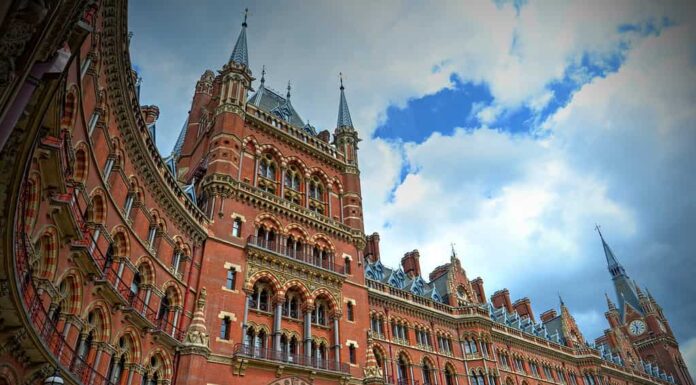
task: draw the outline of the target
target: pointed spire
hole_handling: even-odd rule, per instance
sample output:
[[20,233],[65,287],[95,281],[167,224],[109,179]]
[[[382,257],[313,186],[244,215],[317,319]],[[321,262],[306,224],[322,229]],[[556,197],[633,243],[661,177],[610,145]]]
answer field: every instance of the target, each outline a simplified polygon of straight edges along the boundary
[[613,277],[621,275],[626,275],[625,271],[622,265],[619,263],[611,249],[604,239],[599,225],[596,225],[595,229],[598,233],[602,242],[603,247],[607,263],[608,268]]
[[561,309],[563,309],[565,306],[564,302],[560,294],[560,292],[556,293],[558,294],[559,301]]
[[292,82],[288,81],[286,97],[287,101],[289,102],[291,95],[291,83]]
[[353,125],[345,96],[344,89],[342,73],[340,73],[340,96],[339,109],[337,123],[338,128],[344,127],[353,128]]
[[246,33],[247,23],[248,9],[245,10],[244,20],[242,24],[242,28],[235,45],[232,53],[230,57],[229,61],[238,64],[248,67],[248,55]]
[[262,66],[262,70],[260,82],[263,86],[265,83],[265,75],[266,71],[265,69],[265,65]]
[[616,311],[617,309],[615,305],[611,300],[606,292],[605,293],[605,299],[606,297],[607,304],[609,311]]
[[195,353],[204,354],[209,353],[209,335],[207,331],[204,308],[205,307],[207,294],[205,287],[202,287],[196,302],[196,309],[193,315],[193,318],[186,332],[184,343],[185,349]]

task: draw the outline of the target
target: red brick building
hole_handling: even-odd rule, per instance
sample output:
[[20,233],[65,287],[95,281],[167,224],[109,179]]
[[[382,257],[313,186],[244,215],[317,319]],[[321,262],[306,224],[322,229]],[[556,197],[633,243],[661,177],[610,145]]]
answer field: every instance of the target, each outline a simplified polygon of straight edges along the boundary
[[217,71],[205,71],[196,85],[189,114],[172,153],[164,158],[155,146],[159,109],[139,104],[137,76],[130,65],[126,4],[117,0],[43,2],[30,0],[1,7],[0,51],[0,198],[2,202],[0,270],[0,384],[38,384],[54,374],[70,384],[331,384],[335,383],[473,385],[594,384],[693,384],[665,316],[656,301],[632,282],[602,237],[619,307],[609,300],[609,328],[603,337],[588,345],[565,304],[536,316],[527,297],[513,302],[507,289],[486,297],[482,278],[470,279],[453,250],[450,261],[423,278],[417,250],[405,253],[400,267],[390,268],[381,263],[378,234],[364,235],[357,132],[352,122],[343,84],[337,89],[338,117],[336,127],[318,132],[292,106],[290,85],[285,96],[267,86],[264,72],[256,81],[249,66],[245,20],[230,59]]

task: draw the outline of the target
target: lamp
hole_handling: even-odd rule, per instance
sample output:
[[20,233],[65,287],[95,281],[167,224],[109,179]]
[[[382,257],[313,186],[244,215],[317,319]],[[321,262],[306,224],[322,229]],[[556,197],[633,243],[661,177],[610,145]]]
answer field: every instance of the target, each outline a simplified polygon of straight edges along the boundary
[[55,371],[51,376],[50,376],[45,379],[43,383],[45,385],[62,385],[64,384],[64,380],[60,375],[60,371],[57,367]]

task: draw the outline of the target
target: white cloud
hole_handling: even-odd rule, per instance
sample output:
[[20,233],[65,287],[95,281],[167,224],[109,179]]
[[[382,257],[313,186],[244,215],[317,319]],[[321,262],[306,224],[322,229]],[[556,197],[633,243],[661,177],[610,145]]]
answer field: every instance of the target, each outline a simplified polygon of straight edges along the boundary
[[[418,247],[424,257],[422,271],[428,271],[447,260],[450,242],[456,242],[463,264],[471,276],[483,275],[489,292],[506,286],[518,289],[513,296],[541,294],[532,303],[552,304],[555,291],[569,292],[578,311],[578,321],[590,340],[598,336],[604,328],[602,291],[612,290],[597,237],[592,231],[595,222],[606,224],[615,246],[623,241],[634,244],[635,255],[621,254],[641,284],[673,283],[657,296],[663,299],[676,292],[693,294],[693,288],[678,283],[695,272],[691,264],[674,271],[673,264],[683,260],[672,245],[664,246],[648,229],[663,226],[677,226],[688,217],[696,215],[692,194],[681,194],[696,188],[691,168],[696,162],[695,76],[690,28],[676,26],[658,36],[636,41],[624,64],[617,73],[595,80],[576,93],[570,103],[544,123],[545,139],[488,129],[458,129],[450,137],[435,133],[421,144],[407,143],[400,149],[412,171],[396,189],[392,201],[384,205],[366,192],[368,218],[374,215],[391,225],[380,229],[383,258],[390,264],[397,264],[403,252]],[[694,305],[686,309],[664,302],[680,333],[688,333],[685,327]],[[670,241],[689,240],[688,227],[681,233],[673,233]],[[674,262],[656,263],[657,256]]]

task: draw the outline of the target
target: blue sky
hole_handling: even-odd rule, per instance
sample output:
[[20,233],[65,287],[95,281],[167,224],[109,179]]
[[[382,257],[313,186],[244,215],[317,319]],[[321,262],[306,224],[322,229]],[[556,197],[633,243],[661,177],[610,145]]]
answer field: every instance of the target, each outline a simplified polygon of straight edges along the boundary
[[289,79],[293,85],[293,106],[319,129],[334,129],[338,103],[338,72],[344,73],[348,101],[361,137],[360,159],[367,233],[380,232],[385,264],[396,265],[405,251],[419,248],[425,272],[448,260],[450,242],[454,242],[470,278],[483,277],[488,294],[507,286],[514,300],[528,295],[537,314],[557,305],[560,291],[588,340],[594,340],[606,329],[604,293],[614,294],[599,240],[593,229],[597,222],[632,278],[648,288],[665,309],[692,369],[696,363],[696,300],[696,286],[689,284],[696,272],[694,230],[696,226],[696,182],[691,169],[696,162],[696,52],[694,7],[690,3],[637,1],[595,3],[515,1],[479,2],[442,1],[435,5],[412,1],[358,2],[305,1],[297,3],[212,1],[204,4],[164,0],[132,3],[130,25],[135,34],[130,52],[143,78],[141,102],[160,106],[157,143],[165,154],[170,150],[188,111],[195,82],[206,69],[219,69],[226,61],[239,31],[243,8],[250,7],[248,35],[250,66],[257,77],[263,64],[267,67],[266,85],[283,90]]

